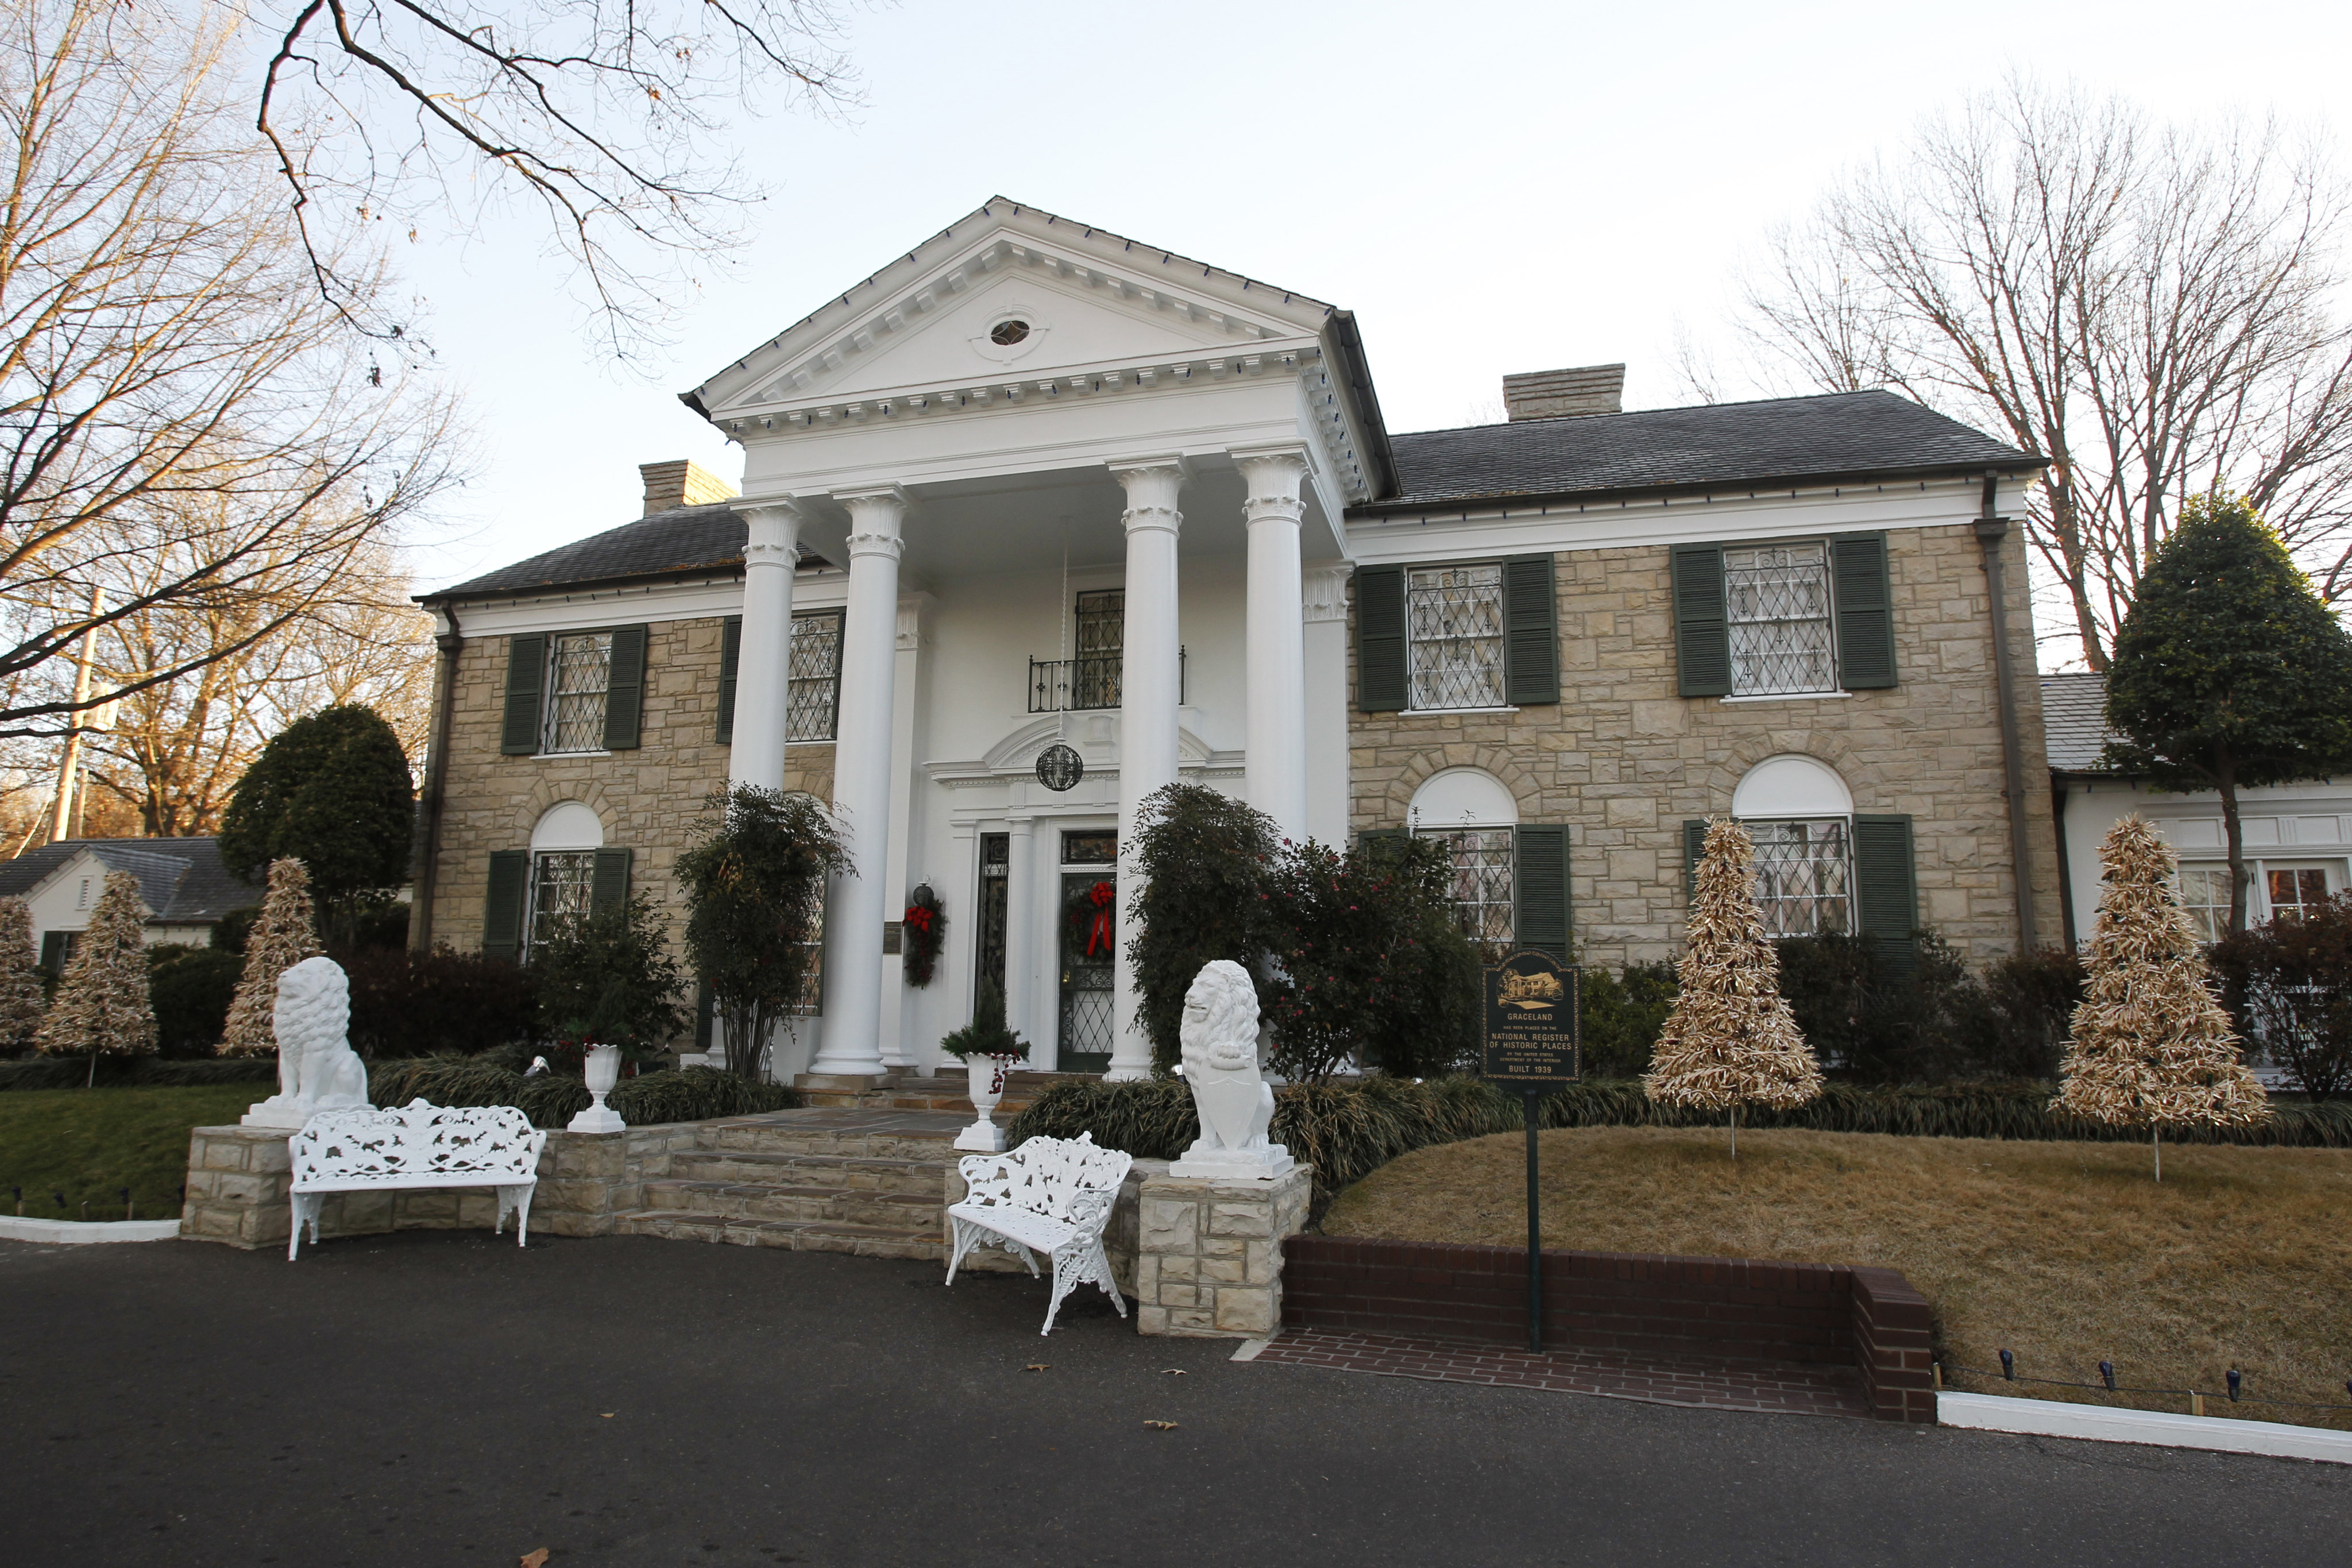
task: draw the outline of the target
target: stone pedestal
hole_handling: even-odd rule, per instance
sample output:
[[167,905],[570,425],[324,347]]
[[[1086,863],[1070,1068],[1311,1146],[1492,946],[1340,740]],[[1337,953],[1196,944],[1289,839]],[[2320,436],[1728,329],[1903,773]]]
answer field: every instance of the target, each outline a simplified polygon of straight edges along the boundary
[[1139,1333],[1203,1337],[1260,1338],[1272,1335],[1281,1321],[1282,1241],[1305,1228],[1312,1186],[1312,1167],[1297,1166],[1271,1181],[1199,1179],[1160,1174],[1144,1176],[1139,1194],[1134,1287]]

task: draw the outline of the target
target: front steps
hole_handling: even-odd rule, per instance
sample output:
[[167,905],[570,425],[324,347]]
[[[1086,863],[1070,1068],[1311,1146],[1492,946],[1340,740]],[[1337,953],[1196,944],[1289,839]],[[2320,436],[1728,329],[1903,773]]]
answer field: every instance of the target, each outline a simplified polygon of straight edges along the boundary
[[[945,1213],[949,1179],[960,1156],[951,1141],[972,1114],[967,1101],[961,1115],[939,1110],[856,1106],[817,1107],[715,1121],[697,1128],[697,1147],[667,1155],[667,1171],[647,1173],[640,1207],[615,1216],[617,1233],[943,1262],[947,1255]],[[1020,1268],[1010,1256],[993,1250],[967,1258],[966,1268]]]
[[[899,1071],[874,1079],[830,1079],[803,1075],[794,1087],[806,1106],[959,1113],[967,1122],[977,1115],[968,1093],[968,1077],[960,1064],[950,1063],[936,1077]],[[993,1115],[999,1125],[1006,1124],[1054,1083],[1068,1078],[1093,1078],[1100,1075],[1018,1070],[1009,1075],[1004,1097]]]

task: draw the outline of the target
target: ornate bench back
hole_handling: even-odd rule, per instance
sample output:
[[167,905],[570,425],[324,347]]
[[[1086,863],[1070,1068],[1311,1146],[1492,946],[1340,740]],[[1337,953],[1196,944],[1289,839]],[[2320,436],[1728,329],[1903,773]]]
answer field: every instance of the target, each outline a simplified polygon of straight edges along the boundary
[[434,1175],[449,1177],[452,1184],[532,1179],[546,1134],[532,1128],[524,1113],[512,1107],[441,1108],[419,1099],[397,1110],[360,1110],[323,1112],[315,1116],[289,1141],[295,1189],[315,1184]]
[[1131,1166],[1133,1157],[1125,1152],[1097,1147],[1088,1131],[1075,1141],[1034,1136],[1005,1154],[970,1156],[960,1163],[971,1202],[1015,1206],[1081,1226],[1107,1210]]

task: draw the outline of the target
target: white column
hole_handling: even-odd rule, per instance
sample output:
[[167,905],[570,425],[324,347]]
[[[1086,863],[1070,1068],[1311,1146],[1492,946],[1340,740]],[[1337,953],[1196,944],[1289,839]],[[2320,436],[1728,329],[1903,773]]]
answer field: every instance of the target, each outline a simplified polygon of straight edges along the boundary
[[1113,1054],[1106,1079],[1147,1079],[1151,1071],[1151,1046],[1138,1019],[1135,974],[1124,950],[1132,934],[1130,910],[1139,887],[1134,861],[1128,853],[1143,798],[1178,779],[1180,673],[1177,541],[1182,517],[1176,505],[1185,472],[1181,458],[1169,455],[1111,465],[1128,500],[1122,521],[1127,534],[1124,639],[1118,773],[1118,829],[1122,854],[1116,919],[1120,953],[1115,969]]
[[784,776],[792,605],[802,510],[791,501],[738,505],[735,510],[747,521],[744,584],[730,766],[730,784],[780,789]]
[[883,925],[887,917],[898,572],[907,498],[896,486],[836,496],[850,510],[849,575],[843,641],[833,802],[856,875],[835,879],[827,912],[822,1044],[810,1070],[818,1075],[878,1075],[886,1071],[880,1047]]
[[1031,1068],[1051,1069],[1055,1060],[1055,1043],[1050,1037],[1041,1039],[1034,1029],[1034,977],[1038,967],[1033,900],[1038,874],[1034,862],[1034,819],[1018,816],[1009,821],[1006,869],[1004,1001],[1008,1026],[1024,1037],[1030,1047],[1025,1064]]
[[[893,691],[889,835],[884,920],[895,919],[904,911],[906,895],[925,877],[919,862],[921,820],[915,808],[913,758],[922,754],[915,738],[925,673],[920,659],[931,595],[921,592],[900,595],[893,637],[897,660]],[[904,983],[904,958],[884,955],[880,1026],[881,1056],[892,1071],[912,1070],[920,1054],[909,1034],[923,998]]]
[[1351,811],[1347,667],[1346,584],[1353,567],[1344,563],[1310,567],[1303,573],[1307,795],[1306,827],[1309,836],[1328,845],[1344,846],[1348,839]]
[[1284,837],[1298,842],[1307,835],[1307,736],[1300,552],[1301,483],[1308,468],[1303,449],[1291,448],[1234,453],[1235,463],[1248,488],[1244,509],[1248,538],[1245,658],[1245,742],[1247,796],[1251,804],[1272,818]]

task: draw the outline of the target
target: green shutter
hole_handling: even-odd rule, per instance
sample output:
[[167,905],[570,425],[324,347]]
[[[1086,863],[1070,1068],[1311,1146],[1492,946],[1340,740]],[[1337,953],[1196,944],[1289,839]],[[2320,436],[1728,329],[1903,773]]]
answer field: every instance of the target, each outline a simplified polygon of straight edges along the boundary
[[1571,942],[1570,899],[1568,877],[1569,831],[1565,825],[1524,825],[1516,830],[1515,908],[1515,946],[1542,950],[1564,963],[1569,958]]
[[719,709],[716,739],[719,744],[731,744],[740,662],[741,616],[730,616],[722,622],[722,639],[719,689]]
[[509,638],[501,745],[502,754],[535,754],[540,749],[542,690],[545,676],[547,639],[544,636],[517,636]]
[[639,626],[615,628],[612,632],[604,744],[607,751],[635,749],[640,746],[648,627]]
[[1696,868],[1703,855],[1707,822],[1704,819],[1686,819],[1683,825],[1683,840],[1685,861],[1686,905],[1695,900]]
[[1718,697],[1731,694],[1732,683],[1721,547],[1714,545],[1683,545],[1671,548],[1672,577],[1680,695],[1686,697]]
[[1917,906],[1912,817],[1906,816],[1857,816],[1853,822],[1858,933],[1873,939],[1887,973],[1906,978],[1916,967]]
[[707,987],[698,984],[696,990],[696,1004],[692,1047],[696,1052],[708,1053],[710,1048],[713,1037],[713,1003],[711,994]]
[[1557,585],[1552,554],[1508,558],[1503,563],[1504,579],[1506,702],[1515,705],[1551,704],[1559,700]]
[[1846,689],[1886,689],[1897,685],[1891,594],[1885,538],[1883,533],[1840,536],[1831,544],[1832,572],[1840,685]]
[[496,851],[490,854],[481,952],[484,956],[514,960],[520,952],[525,889],[529,872],[529,852],[520,850]]
[[604,848],[595,851],[591,878],[591,913],[597,913],[625,902],[630,895],[632,852],[629,848]]
[[1406,708],[1408,698],[1405,571],[1400,566],[1361,568],[1355,574],[1358,709],[1369,712],[1396,711]]

